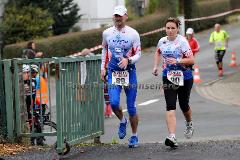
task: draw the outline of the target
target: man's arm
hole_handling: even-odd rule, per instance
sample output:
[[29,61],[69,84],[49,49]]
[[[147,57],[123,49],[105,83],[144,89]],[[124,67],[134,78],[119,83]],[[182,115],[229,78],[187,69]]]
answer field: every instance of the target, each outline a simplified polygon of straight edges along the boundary
[[141,46],[140,37],[138,33],[137,33],[134,38],[133,41],[133,51],[134,53],[132,57],[129,57],[130,60],[133,65],[135,63],[140,59],[141,55]]
[[229,36],[229,34],[225,31],[224,30],[225,38],[225,47],[228,48]]
[[213,44],[214,40],[214,32],[212,32],[209,39],[209,43],[212,44]]

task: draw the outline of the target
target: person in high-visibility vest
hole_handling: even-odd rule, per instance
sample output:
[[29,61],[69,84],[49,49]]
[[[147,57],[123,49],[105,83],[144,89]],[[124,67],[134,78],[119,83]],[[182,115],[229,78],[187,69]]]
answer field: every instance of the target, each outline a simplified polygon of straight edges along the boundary
[[215,45],[215,49],[214,47],[215,53],[215,58],[218,70],[218,76],[221,77],[223,76],[223,58],[225,54],[226,50],[228,47],[229,35],[226,31],[221,29],[221,25],[216,23],[214,27],[215,31],[211,33],[209,40],[209,43],[212,44],[214,43]]

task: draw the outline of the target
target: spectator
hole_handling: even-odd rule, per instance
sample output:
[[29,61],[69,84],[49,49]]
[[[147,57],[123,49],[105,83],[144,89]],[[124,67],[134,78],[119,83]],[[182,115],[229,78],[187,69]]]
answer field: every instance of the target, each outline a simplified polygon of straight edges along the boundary
[[41,52],[36,52],[36,46],[35,42],[30,41],[29,43],[28,41],[27,48],[23,50],[23,54],[22,57],[28,59],[38,58],[43,57],[43,53]]

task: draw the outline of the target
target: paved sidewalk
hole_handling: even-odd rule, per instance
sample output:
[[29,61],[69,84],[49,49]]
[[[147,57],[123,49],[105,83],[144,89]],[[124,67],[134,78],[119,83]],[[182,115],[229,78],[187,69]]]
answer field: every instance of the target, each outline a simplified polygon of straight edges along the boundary
[[239,99],[240,91],[240,69],[237,69],[235,73],[230,75],[228,75],[222,78],[207,84],[203,85],[196,85],[195,90],[196,88],[197,93],[206,98],[209,99],[213,100],[219,103],[222,103],[228,105],[233,105],[240,106],[240,97]]

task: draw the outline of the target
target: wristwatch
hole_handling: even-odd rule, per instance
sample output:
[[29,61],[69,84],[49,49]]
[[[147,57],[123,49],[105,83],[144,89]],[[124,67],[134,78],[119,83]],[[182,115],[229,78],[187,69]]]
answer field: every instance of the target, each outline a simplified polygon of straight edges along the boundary
[[129,57],[128,59],[128,64],[131,64],[132,62],[132,61]]

